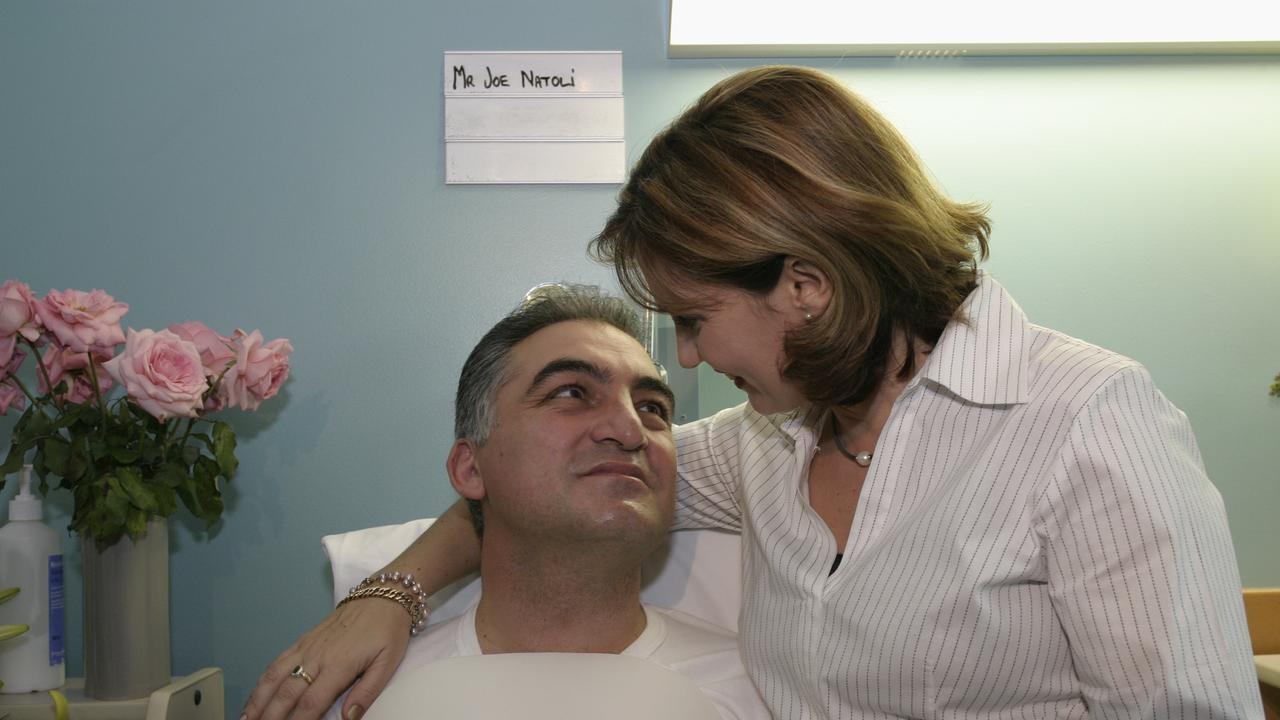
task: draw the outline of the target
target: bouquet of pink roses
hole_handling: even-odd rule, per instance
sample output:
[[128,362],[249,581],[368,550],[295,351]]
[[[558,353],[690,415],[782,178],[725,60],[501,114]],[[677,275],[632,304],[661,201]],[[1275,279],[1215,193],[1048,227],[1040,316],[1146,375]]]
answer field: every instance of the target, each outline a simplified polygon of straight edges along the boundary
[[[209,414],[233,406],[249,412],[277,393],[289,374],[290,341],[282,338],[265,343],[259,331],[222,336],[198,321],[186,322],[160,330],[121,330],[120,321],[129,307],[101,291],[52,291],[37,301],[26,284],[11,280],[0,286],[0,414],[25,409],[13,428],[8,454],[0,468],[0,485],[30,457],[43,494],[50,490],[49,476],[74,495],[71,529],[93,540],[103,550],[127,534],[134,539],[145,535],[147,522],[152,516],[167,517],[176,511],[179,499],[192,514],[212,526],[224,510],[219,480],[230,480],[237,468],[235,433],[225,421],[208,419]],[[18,374],[28,356],[34,359],[32,374],[25,382]]]

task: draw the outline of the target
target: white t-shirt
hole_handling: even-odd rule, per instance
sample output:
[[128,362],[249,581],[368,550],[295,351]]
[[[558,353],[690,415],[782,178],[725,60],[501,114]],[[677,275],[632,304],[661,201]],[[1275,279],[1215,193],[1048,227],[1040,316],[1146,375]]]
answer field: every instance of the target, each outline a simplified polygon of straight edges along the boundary
[[[647,628],[620,654],[647,660],[688,677],[710,700],[725,720],[767,720],[771,717],[745,670],[739,654],[736,634],[679,612],[645,605]],[[411,641],[404,659],[389,684],[388,689],[395,685],[399,677],[412,677],[409,671],[447,658],[482,655],[475,627],[476,605],[462,615],[429,628],[426,632]],[[327,720],[339,720],[344,695],[333,705],[326,716]]]

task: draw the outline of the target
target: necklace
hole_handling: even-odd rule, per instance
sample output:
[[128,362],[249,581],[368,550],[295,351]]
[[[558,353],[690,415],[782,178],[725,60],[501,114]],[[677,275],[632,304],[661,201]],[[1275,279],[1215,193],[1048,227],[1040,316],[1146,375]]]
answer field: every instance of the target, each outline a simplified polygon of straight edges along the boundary
[[851,460],[861,467],[869,467],[873,457],[873,451],[863,451],[855,453],[851,453],[844,445],[841,439],[837,420],[833,412],[831,416],[834,443],[838,451],[847,458]]

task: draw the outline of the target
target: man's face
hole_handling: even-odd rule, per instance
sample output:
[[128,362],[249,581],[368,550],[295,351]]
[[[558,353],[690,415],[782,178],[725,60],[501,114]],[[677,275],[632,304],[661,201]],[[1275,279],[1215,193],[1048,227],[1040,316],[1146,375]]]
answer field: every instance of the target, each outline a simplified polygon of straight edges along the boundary
[[642,346],[617,328],[595,321],[567,321],[544,328],[513,347],[505,384],[500,388],[495,401],[495,423],[484,446],[475,449],[475,461],[485,496],[485,540],[503,533],[520,539],[546,538],[657,545],[673,520],[675,453],[670,424],[674,399]]

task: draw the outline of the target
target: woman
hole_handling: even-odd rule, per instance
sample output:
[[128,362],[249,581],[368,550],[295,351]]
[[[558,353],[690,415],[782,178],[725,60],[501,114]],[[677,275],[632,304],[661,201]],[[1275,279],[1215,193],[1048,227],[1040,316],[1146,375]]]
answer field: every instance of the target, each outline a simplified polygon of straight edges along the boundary
[[[1130,360],[1030,323],[1000,286],[975,268],[987,251],[988,223],[980,207],[952,202],[935,189],[907,144],[875,111],[832,79],[804,68],[767,67],[722,80],[652,142],[634,170],[592,252],[615,266],[623,288],[639,302],[674,316],[682,366],[706,362],[748,393],[749,403],[677,429],[680,471],[679,526],[739,529],[744,535],[744,602],[740,622],[743,660],[777,717],[1260,717],[1234,557],[1220,497],[1207,479],[1186,417],[1159,394],[1143,367]],[[404,651],[404,612],[384,603],[349,603],[278,658],[251,698],[248,717],[279,717],[294,705],[314,715],[360,672],[365,673],[344,704],[344,718],[369,706]],[[416,572],[433,589],[475,561],[464,513],[458,507],[391,567]],[[287,669],[304,661],[317,680],[309,686],[288,678]]]

